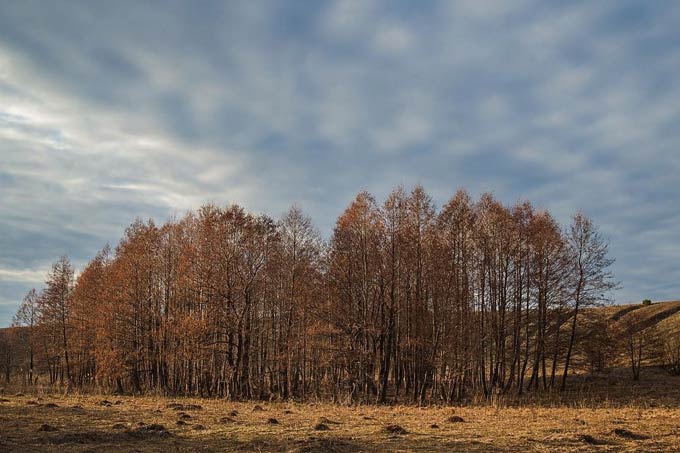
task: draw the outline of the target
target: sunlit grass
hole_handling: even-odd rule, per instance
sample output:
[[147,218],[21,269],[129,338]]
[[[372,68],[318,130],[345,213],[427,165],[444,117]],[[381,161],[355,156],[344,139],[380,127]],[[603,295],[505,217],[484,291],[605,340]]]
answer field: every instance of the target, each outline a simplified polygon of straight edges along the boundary
[[[523,405],[512,407],[487,405],[479,407],[345,406],[326,404],[272,403],[237,403],[213,399],[45,394],[3,395],[7,401],[0,403],[1,451],[274,451],[490,451],[591,451],[595,449],[606,451],[670,451],[680,448],[680,410],[675,407],[648,407],[630,404],[596,407]],[[137,432],[141,424],[163,426],[168,432]],[[200,405],[200,409],[177,410],[168,405],[174,403]],[[389,425],[397,425],[405,430],[406,434],[392,434],[385,429]],[[328,426],[327,432],[314,430],[320,420]],[[447,420],[454,414],[464,420],[455,423]],[[44,424],[57,429],[53,431],[39,431]],[[255,404],[261,405],[264,411],[252,411]],[[279,424],[267,423],[270,418],[275,418]],[[180,417],[185,425],[176,425]],[[181,418],[181,412],[190,416]]]

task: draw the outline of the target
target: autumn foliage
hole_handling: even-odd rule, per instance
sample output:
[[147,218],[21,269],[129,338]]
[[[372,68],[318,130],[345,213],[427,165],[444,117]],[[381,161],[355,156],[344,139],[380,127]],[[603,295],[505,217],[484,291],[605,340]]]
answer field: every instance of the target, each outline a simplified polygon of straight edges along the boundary
[[98,386],[122,392],[220,396],[235,399],[322,399],[347,402],[451,402],[501,393],[559,389],[567,379],[579,330],[579,310],[603,302],[613,285],[608,269],[607,247],[590,220],[577,213],[571,226],[563,230],[549,213],[534,209],[528,202],[507,207],[487,193],[476,202],[461,190],[438,211],[422,186],[408,192],[398,187],[380,204],[370,193],[360,192],[338,219],[330,240],[324,242],[308,217],[295,205],[278,221],[233,205],[223,208],[211,204],[161,225],[139,220],[131,224],[115,249],[105,248],[75,277],[70,261],[63,257],[55,265],[41,294],[28,295],[16,324],[31,326],[30,347],[48,380],[72,386]]

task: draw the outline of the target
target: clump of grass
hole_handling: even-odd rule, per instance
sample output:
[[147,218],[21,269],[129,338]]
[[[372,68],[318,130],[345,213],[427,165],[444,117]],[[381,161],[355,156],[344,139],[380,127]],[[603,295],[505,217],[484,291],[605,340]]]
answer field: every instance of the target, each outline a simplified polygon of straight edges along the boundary
[[613,430],[613,432],[616,436],[632,440],[644,440],[650,438],[647,436],[643,435],[634,433],[626,429],[621,428],[617,428]]
[[577,440],[584,443],[591,445],[600,445],[604,444],[604,442],[595,438],[592,436],[588,434],[581,434],[577,436]]
[[385,426],[384,430],[390,434],[394,434],[403,435],[408,433],[406,429],[405,429],[399,425],[395,424],[390,424],[386,426]]
[[463,423],[464,421],[464,419],[462,417],[453,415],[455,416],[452,416],[448,418],[447,417],[447,422],[452,423]]

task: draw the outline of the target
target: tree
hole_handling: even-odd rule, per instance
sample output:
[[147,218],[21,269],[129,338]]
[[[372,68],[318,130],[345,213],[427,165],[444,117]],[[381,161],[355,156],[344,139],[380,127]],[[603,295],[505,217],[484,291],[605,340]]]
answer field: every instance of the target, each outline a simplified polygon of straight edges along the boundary
[[[65,366],[66,381],[72,384],[69,354],[69,346],[71,303],[71,296],[74,284],[74,270],[67,256],[62,256],[52,267],[47,279],[43,296],[39,298],[40,321],[48,330],[52,338],[60,343],[60,355],[63,359]],[[64,371],[62,367],[61,378],[62,384],[64,379]]]
[[572,304],[571,329],[565,361],[561,389],[565,391],[573,347],[576,340],[577,322],[580,309],[608,301],[607,293],[619,285],[614,281],[609,267],[613,264],[614,260],[608,257],[608,245],[601,235],[598,229],[589,218],[578,212],[574,217],[566,238],[568,259],[569,259],[569,280],[570,299]]
[[[322,244],[319,234],[315,229],[310,218],[306,216],[298,205],[293,205],[278,223],[280,234],[280,254],[277,269],[283,290],[280,294],[277,310],[279,323],[278,330],[279,339],[278,344],[279,372],[280,379],[279,386],[282,390],[281,397],[286,399],[300,388],[300,396],[304,399],[307,374],[307,329],[315,291],[318,286]],[[301,387],[297,379],[302,379]]]
[[382,319],[381,302],[384,292],[383,281],[381,277],[382,265],[382,219],[375,199],[366,192],[361,192],[338,219],[331,241],[329,255],[328,283],[331,297],[337,302],[327,308],[323,316],[331,322],[332,326],[342,333],[339,355],[343,371],[334,378],[342,381],[342,374],[347,373],[347,385],[350,400],[362,397],[367,402],[377,391],[375,380],[376,354],[382,329],[378,320]]
[[24,298],[18,310],[13,319],[12,325],[14,326],[27,328],[27,338],[26,342],[29,350],[29,370],[28,381],[31,386],[34,381],[34,328],[38,322],[39,314],[39,295],[35,289],[31,289]]
[[616,334],[611,324],[612,322],[608,316],[595,310],[588,310],[587,313],[581,315],[579,333],[578,337],[582,340],[574,347],[578,349],[579,353],[585,360],[585,364],[589,369],[591,374],[597,373],[605,371],[616,358],[618,351]]
[[442,397],[447,403],[464,398],[474,371],[474,346],[477,342],[477,332],[473,324],[475,319],[473,307],[473,272],[475,247],[474,238],[476,217],[469,194],[459,190],[444,207],[438,216],[437,223],[438,234],[437,243],[437,286],[440,287],[442,329],[441,338],[441,352],[437,366],[440,370],[440,381]]
[[71,299],[70,324],[71,330],[70,347],[72,351],[71,361],[73,362],[73,380],[82,386],[97,374],[97,367],[96,352],[98,344],[98,335],[111,324],[101,325],[102,315],[100,311],[106,307],[107,293],[107,267],[111,261],[111,251],[107,244],[86,266],[80,274],[73,289]]
[[398,341],[399,323],[399,308],[403,303],[404,288],[401,283],[405,264],[405,235],[407,208],[407,197],[402,187],[398,187],[390,193],[385,201],[381,212],[384,229],[384,236],[382,253],[384,261],[382,280],[384,284],[383,295],[380,302],[380,331],[378,341],[379,366],[378,379],[379,389],[377,399],[378,404],[384,404],[387,400],[390,372],[394,368],[393,374],[400,369],[396,364],[400,354]]
[[4,377],[7,384],[11,383],[12,370],[15,365],[14,360],[17,355],[16,346],[16,328],[14,327],[4,329],[0,330],[0,365],[4,372]]
[[643,319],[639,313],[634,311],[627,314],[618,322],[616,335],[620,348],[630,367],[633,379],[636,381],[640,380],[640,376],[641,368],[643,363],[656,363],[662,359],[664,346],[655,325],[651,325]]

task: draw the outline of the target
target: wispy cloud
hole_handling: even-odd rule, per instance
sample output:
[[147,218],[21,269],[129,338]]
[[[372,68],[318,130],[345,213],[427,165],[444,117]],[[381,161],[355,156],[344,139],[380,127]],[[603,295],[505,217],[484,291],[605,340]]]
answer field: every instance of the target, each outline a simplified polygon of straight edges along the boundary
[[38,285],[45,281],[48,272],[46,269],[42,270],[24,269],[0,269],[0,281],[5,281],[27,283],[32,283]]

